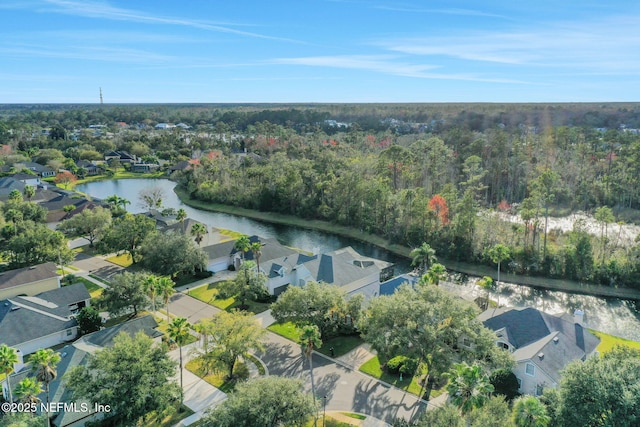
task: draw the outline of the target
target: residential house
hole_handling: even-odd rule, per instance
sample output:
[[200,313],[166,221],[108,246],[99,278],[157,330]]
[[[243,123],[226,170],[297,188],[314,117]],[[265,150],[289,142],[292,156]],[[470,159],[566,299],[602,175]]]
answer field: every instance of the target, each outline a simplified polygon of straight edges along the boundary
[[19,191],[22,195],[27,184],[16,179],[12,177],[2,177],[0,180],[0,200],[7,200],[11,192],[15,190]]
[[[88,206],[93,207],[97,206],[92,202],[82,197],[76,196],[71,196],[62,192],[58,192],[57,196],[45,201],[39,203],[41,206],[47,209],[47,213],[46,222],[53,223],[61,221],[70,217],[83,210]],[[72,207],[72,209],[65,211],[66,207]]]
[[110,160],[115,159],[120,161],[120,163],[127,163],[132,164],[139,163],[140,159],[136,156],[124,151],[112,151],[105,154],[104,159],[107,163]]
[[160,130],[164,130],[171,129],[176,127],[176,125],[165,123],[157,123],[154,128]]
[[[162,335],[157,329],[157,324],[151,315],[147,315],[84,336],[72,344],[65,346],[59,350],[61,359],[57,366],[57,377],[49,385],[51,402],[69,403],[75,402],[78,407],[85,401],[78,401],[65,386],[64,375],[74,367],[86,365],[92,354],[101,349],[112,346],[114,337],[123,332],[134,336],[137,332],[142,331],[151,338],[159,340]],[[87,422],[98,420],[106,414],[93,412],[93,405],[88,404],[89,411],[62,411],[52,415],[52,425],[56,427],[77,427],[84,426]],[[12,389],[24,378],[32,375],[29,369],[23,369],[11,376]],[[4,395],[7,396],[6,381],[2,383]],[[43,401],[47,400],[44,393],[38,396]]]
[[75,316],[83,307],[88,306],[91,297],[83,283],[76,284],[39,293],[33,296],[16,296],[0,301],[0,342],[14,348],[19,349],[23,356],[32,353],[40,349],[54,346],[76,339],[78,332],[78,326]]
[[40,177],[36,175],[32,175],[27,173],[17,173],[11,176],[14,180],[15,180],[31,186],[36,187],[41,184]]
[[23,163],[18,163],[13,166],[18,170],[25,169],[30,170],[35,173],[42,178],[53,177],[57,174],[53,169],[47,166],[44,166],[34,162],[21,162]]
[[260,268],[268,277],[267,285],[270,295],[279,295],[289,286],[303,286],[310,281],[323,282],[341,287],[348,294],[362,294],[368,299],[378,295],[381,283],[393,277],[393,264],[385,261],[363,256],[350,247],[346,247],[324,254],[310,256],[298,253],[260,263]]
[[415,273],[408,273],[393,278],[388,280],[381,283],[379,287],[379,291],[378,295],[391,295],[402,285],[407,284],[413,287],[419,281],[419,276]]
[[571,362],[585,359],[595,353],[600,340],[583,327],[583,313],[578,310],[572,319],[562,316],[556,316],[531,308],[505,308],[488,309],[479,316],[484,325],[496,333],[496,345],[510,351],[516,361],[516,366],[513,371],[518,380],[520,393],[540,396],[546,387],[554,388],[559,384],[562,370]]
[[175,165],[168,168],[167,173],[170,174],[177,171],[185,171],[190,170],[199,165],[200,163],[199,159],[191,159],[189,160],[185,160],[177,162]]
[[134,172],[139,172],[143,173],[152,172],[156,170],[160,167],[158,164],[148,163],[133,163],[132,166],[131,171]]
[[[235,240],[228,241],[202,247],[208,257],[207,270],[215,273],[232,267],[237,270],[240,266],[243,259],[255,261],[253,252],[242,253],[235,248]],[[261,271],[264,262],[278,258],[299,253],[293,249],[281,245],[276,239],[270,238],[264,238],[254,235],[249,237],[250,243],[260,242],[262,245],[260,260]]]
[[34,266],[0,272],[0,300],[11,298],[20,295],[24,295],[33,296],[39,293],[59,288],[60,286],[60,277],[56,271],[56,266],[52,261]]
[[84,170],[85,175],[89,176],[93,176],[99,174],[100,170],[96,164],[87,160],[79,160],[76,164],[78,168]]
[[[205,224],[190,218],[187,218],[182,221],[175,220],[170,224],[166,224],[160,227],[160,231],[164,233],[173,232],[177,232],[187,236],[193,239],[196,237],[191,234],[192,227],[196,224],[202,224],[208,232],[202,236],[202,240],[199,245],[201,248],[220,243],[221,237],[220,233],[214,228],[211,229]],[[225,269],[229,266],[226,266],[222,269]]]

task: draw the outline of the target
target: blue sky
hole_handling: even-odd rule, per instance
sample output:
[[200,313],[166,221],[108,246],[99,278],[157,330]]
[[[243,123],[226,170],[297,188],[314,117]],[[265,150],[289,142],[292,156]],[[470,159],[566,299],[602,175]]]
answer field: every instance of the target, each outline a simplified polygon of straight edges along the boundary
[[513,0],[419,1],[361,0],[216,1],[202,0],[0,0],[0,103],[98,103],[100,86],[106,103],[233,102],[541,102],[640,101],[640,1]]

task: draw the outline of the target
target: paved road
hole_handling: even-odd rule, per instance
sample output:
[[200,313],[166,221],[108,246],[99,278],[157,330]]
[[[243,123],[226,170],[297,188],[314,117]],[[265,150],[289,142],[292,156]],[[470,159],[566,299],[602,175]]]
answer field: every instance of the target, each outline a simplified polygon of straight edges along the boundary
[[108,279],[115,274],[122,272],[124,269],[119,266],[107,261],[100,257],[92,256],[81,253],[76,256],[75,260],[71,265],[76,268],[95,275],[104,279]]
[[[396,417],[409,418],[413,413],[422,411],[425,406],[413,395],[392,387],[387,386],[373,378],[336,363],[320,354],[314,353],[313,360],[317,396],[327,396],[326,410],[347,411],[362,413],[391,423]],[[307,391],[310,391],[310,382],[308,362],[302,355],[300,347],[292,342],[276,334],[268,332],[265,351],[257,354],[265,363],[271,375],[303,378]],[[172,297],[169,306],[170,312],[176,316],[186,317],[192,324],[203,318],[212,316],[220,310],[184,294],[177,294]]]

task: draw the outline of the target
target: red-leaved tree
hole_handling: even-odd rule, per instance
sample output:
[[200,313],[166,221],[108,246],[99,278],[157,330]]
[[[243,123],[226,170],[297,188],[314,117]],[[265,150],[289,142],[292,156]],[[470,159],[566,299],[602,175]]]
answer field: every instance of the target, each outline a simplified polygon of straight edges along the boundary
[[428,204],[428,210],[434,212],[436,217],[438,218],[441,226],[446,226],[449,222],[448,213],[448,208],[446,200],[440,195],[436,193],[430,200]]
[[65,171],[58,173],[54,179],[54,183],[62,185],[66,188],[64,189],[68,188],[68,185],[76,181],[77,181],[77,176],[72,173],[68,171]]

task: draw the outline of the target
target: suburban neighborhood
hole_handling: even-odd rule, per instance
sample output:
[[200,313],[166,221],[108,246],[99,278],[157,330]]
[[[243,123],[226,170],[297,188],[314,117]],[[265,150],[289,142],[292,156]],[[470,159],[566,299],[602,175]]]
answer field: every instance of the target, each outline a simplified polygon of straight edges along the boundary
[[[382,118],[353,106],[354,118],[312,110],[205,110],[197,121],[190,107],[179,107],[170,118],[143,107],[99,110],[82,119],[61,107],[44,116],[67,119],[0,125],[0,425],[214,427],[251,426],[500,427],[589,425],[589,417],[636,421],[635,396],[640,356],[637,313],[640,244],[632,210],[612,200],[623,193],[625,206],[636,203],[632,188],[609,189],[610,181],[579,191],[568,188],[560,173],[590,161],[579,173],[624,174],[629,183],[637,178],[620,164],[635,155],[624,146],[637,147],[635,116],[625,113],[626,126],[551,128],[542,131],[538,112],[530,112],[531,123],[499,113],[473,131],[474,117],[453,107],[446,117],[390,110]],[[569,157],[577,143],[585,156],[563,169],[553,164],[541,147],[551,145]],[[592,211],[555,218],[569,207],[590,206]],[[491,144],[511,144],[503,161]]]

